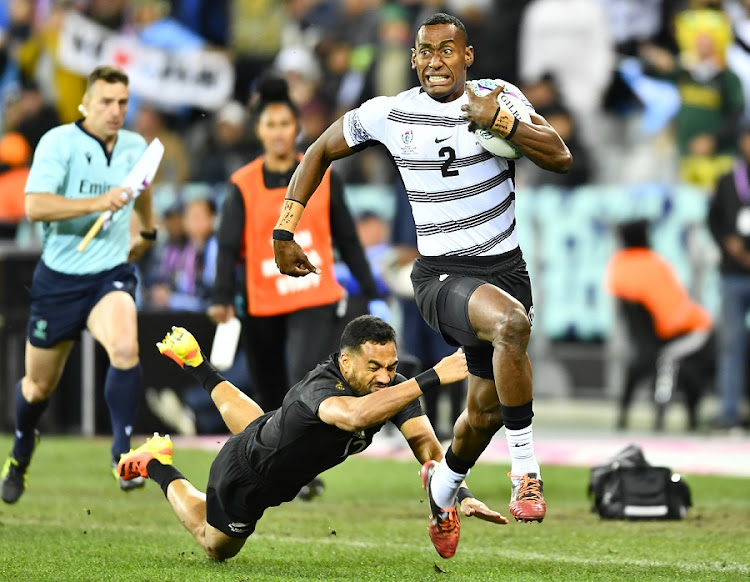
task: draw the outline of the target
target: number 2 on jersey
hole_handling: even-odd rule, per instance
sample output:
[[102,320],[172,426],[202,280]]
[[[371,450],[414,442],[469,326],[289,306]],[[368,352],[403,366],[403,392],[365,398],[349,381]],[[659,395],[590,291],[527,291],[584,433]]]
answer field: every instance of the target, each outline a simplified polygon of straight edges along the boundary
[[447,154],[447,160],[442,164],[441,168],[441,172],[444,177],[456,176],[459,174],[458,170],[453,169],[449,169],[450,165],[455,161],[456,157],[456,153],[454,149],[449,146],[445,146],[439,150],[439,155],[441,158]]

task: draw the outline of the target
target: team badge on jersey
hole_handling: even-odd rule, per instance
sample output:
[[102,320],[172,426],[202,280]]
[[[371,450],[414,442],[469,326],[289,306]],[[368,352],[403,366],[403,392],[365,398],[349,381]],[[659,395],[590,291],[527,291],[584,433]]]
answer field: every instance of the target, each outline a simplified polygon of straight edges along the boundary
[[413,130],[409,129],[401,134],[401,141],[403,145],[401,147],[401,154],[413,154],[416,152],[416,148],[412,145],[411,145],[414,139],[414,134]]

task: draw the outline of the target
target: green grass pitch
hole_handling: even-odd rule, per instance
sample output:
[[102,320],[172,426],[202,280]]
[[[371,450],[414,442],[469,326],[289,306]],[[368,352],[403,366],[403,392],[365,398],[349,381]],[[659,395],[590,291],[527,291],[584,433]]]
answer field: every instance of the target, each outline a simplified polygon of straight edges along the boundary
[[[529,580],[741,580],[750,578],[750,482],[746,479],[686,475],[696,504],[681,522],[604,522],[590,512],[586,493],[589,471],[583,468],[543,467],[548,513],[543,524],[493,525],[465,518],[457,555],[445,561],[433,550],[427,534],[427,509],[418,475],[418,463],[355,457],[325,474],[326,492],[310,504],[296,501],[268,511],[239,555],[223,564],[209,561],[174,516],[159,487],[150,481],[145,489],[122,494],[108,470],[108,441],[46,436],[41,443],[31,468],[27,492],[15,506],[0,504],[0,580],[30,582],[53,581],[157,581],[352,580],[435,580],[440,581]],[[507,466],[479,462],[469,478],[474,494],[507,516],[508,487]],[[203,491],[213,452],[175,448],[175,465]],[[0,436],[0,452],[9,451],[10,437]]]

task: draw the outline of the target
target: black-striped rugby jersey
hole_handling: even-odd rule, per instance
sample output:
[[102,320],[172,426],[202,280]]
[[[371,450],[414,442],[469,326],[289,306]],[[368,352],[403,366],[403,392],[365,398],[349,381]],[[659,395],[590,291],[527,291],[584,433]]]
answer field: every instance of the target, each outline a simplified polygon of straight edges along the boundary
[[[371,444],[373,436],[385,425],[380,424],[361,431],[349,432],[323,422],[317,415],[321,403],[331,397],[356,396],[340,372],[338,365],[338,353],[334,353],[310,372],[286,394],[281,407],[270,415],[256,438],[248,442],[246,454],[252,469],[272,482],[282,482],[286,485],[296,484],[298,489],[320,473],[343,462],[348,456],[361,452]],[[419,401],[415,400],[389,420],[399,428],[406,420],[424,415]],[[392,385],[407,381],[403,375],[396,374]]]
[[[418,250],[422,256],[490,256],[505,253],[518,247],[515,223],[515,196],[512,167],[507,160],[495,156],[480,146],[474,134],[468,131],[468,122],[461,119],[461,106],[469,101],[466,93],[454,101],[445,103],[437,101],[417,87],[391,97],[376,97],[344,115],[344,134],[348,145],[353,148],[373,139],[385,145],[399,170],[409,198],[416,227]],[[532,112],[534,108],[516,86],[498,79],[519,94]]]

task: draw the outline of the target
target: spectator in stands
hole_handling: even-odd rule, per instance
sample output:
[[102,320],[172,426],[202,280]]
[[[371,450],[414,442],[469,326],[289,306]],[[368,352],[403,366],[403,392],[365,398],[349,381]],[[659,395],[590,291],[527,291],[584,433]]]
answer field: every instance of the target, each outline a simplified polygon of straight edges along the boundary
[[538,81],[546,73],[552,73],[558,81],[563,104],[567,107],[580,125],[582,141],[593,155],[597,147],[603,144],[605,137],[602,133],[603,98],[611,79],[614,66],[614,44],[610,31],[606,13],[599,0],[531,0],[523,16],[520,28],[520,58],[519,71],[523,85]]
[[655,376],[654,398],[656,406],[655,430],[663,430],[666,406],[672,398],[675,386],[683,391],[688,415],[688,429],[695,430],[698,424],[697,402],[711,380],[715,366],[715,343],[713,339],[711,316],[701,305],[691,299],[671,266],[660,256],[650,248],[647,221],[638,220],[620,224],[619,233],[623,248],[613,255],[607,267],[606,279],[607,287],[617,299],[634,353],[628,364],[619,410],[618,428],[626,429],[628,412],[635,389],[642,380]]
[[5,134],[0,141],[0,239],[7,239],[14,240],[18,224],[25,218],[25,186],[29,171],[28,165],[31,158],[31,151],[28,143],[22,135],[14,132]]
[[404,7],[396,4],[387,4],[380,9],[378,36],[378,52],[373,67],[373,79],[374,93],[382,95],[395,95],[411,87],[411,69],[408,49],[412,41],[412,31],[407,12]]
[[721,252],[720,274],[721,280],[721,310],[718,328],[719,344],[719,354],[717,382],[721,399],[720,413],[716,421],[717,428],[737,429],[742,425],[742,406],[747,384],[747,367],[748,331],[746,327],[746,319],[750,306],[750,181],[747,176],[750,163],[750,126],[744,126],[739,139],[740,152],[733,171],[724,175],[720,178],[709,208],[708,223],[712,234]]
[[[364,210],[356,216],[355,225],[358,238],[363,248],[380,296],[385,297],[389,296],[389,289],[383,278],[383,270],[390,251],[389,238],[389,222],[373,210]],[[371,297],[364,295],[359,282],[353,275],[344,261],[337,261],[335,265],[336,280],[345,288],[347,293],[348,309],[353,311],[353,315],[360,315],[368,312],[368,307]],[[372,314],[390,321],[390,310]]]
[[248,136],[248,117],[245,107],[237,101],[229,101],[218,110],[211,121],[203,124],[194,132],[191,149],[191,157],[194,161],[191,174],[192,180],[212,184],[226,184],[232,174],[257,155],[259,148]]
[[204,39],[213,46],[226,47],[229,42],[229,22],[234,2],[230,0],[172,0],[172,14],[174,18],[193,32]]
[[[32,35],[19,48],[17,58],[20,69],[24,76],[39,81],[42,94],[53,102],[61,123],[73,123],[81,118],[78,107],[86,90],[86,76],[71,71],[59,63],[59,38],[61,29],[68,11],[68,6],[63,2],[54,2],[47,18],[36,24]],[[51,74],[42,72],[42,68],[51,69]]]
[[186,205],[183,221],[183,226],[187,241],[182,247],[171,247],[171,252],[163,253],[157,282],[149,289],[149,307],[184,311],[204,311],[208,308],[210,294],[215,278],[218,247],[213,227],[216,209],[213,201],[205,199],[194,199]]
[[145,254],[141,265],[144,272],[143,285],[148,288],[160,281],[162,266],[176,261],[187,242],[184,226],[184,207],[181,202],[176,201],[165,209],[161,217],[161,226],[165,233],[165,237],[160,237],[149,253]]
[[584,148],[580,138],[578,126],[569,109],[564,104],[560,96],[557,82],[553,74],[546,73],[537,82],[521,87],[524,94],[529,100],[537,113],[545,118],[567,144],[575,162],[568,173],[551,175],[526,159],[519,160],[517,165],[519,180],[522,184],[534,187],[548,184],[552,184],[564,187],[573,187],[588,183],[592,175],[589,159],[588,150]]
[[163,144],[165,148],[163,157],[154,180],[153,185],[167,184],[178,187],[187,182],[191,165],[187,152],[180,135],[166,126],[164,115],[151,104],[142,103],[136,114],[133,129],[144,137],[148,143],[158,137]]
[[[490,78],[499,78],[513,81],[521,78],[519,70],[519,42],[521,31],[521,20],[531,0],[447,0],[445,4],[446,12],[457,15],[464,22],[469,36],[477,54],[485,54],[502,55],[502,58],[490,59],[477,59],[471,68],[470,74],[473,79]],[[435,8],[428,5],[425,9],[425,16]]]
[[19,118],[15,129],[25,137],[32,151],[36,149],[38,143],[44,133],[60,124],[60,120],[55,108],[46,102],[36,82],[24,78],[15,106],[18,110]]
[[236,80],[234,98],[241,102],[246,103],[252,92],[253,82],[272,65],[276,56],[282,47],[282,32],[287,16],[286,3],[269,0],[260,0],[255,2],[233,2],[232,15],[230,22],[230,51],[234,60]]
[[683,100],[677,116],[677,142],[681,158],[680,171],[682,179],[710,190],[715,186],[719,176],[731,168],[739,124],[744,110],[744,99],[740,79],[726,65],[725,53],[731,36],[728,19],[721,10],[690,10],[678,14],[676,23],[680,56],[677,60],[671,53],[652,45],[642,46],[641,55],[647,65],[646,72],[672,80],[679,88]]

